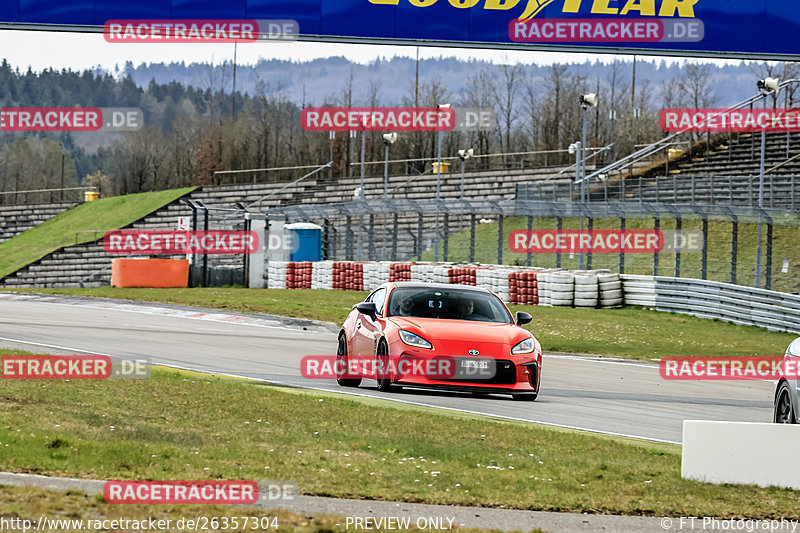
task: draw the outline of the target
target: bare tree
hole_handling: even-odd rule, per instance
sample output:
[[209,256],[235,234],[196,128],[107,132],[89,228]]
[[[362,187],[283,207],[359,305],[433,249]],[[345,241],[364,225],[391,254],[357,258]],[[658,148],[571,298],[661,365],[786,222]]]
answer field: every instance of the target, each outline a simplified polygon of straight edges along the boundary
[[521,81],[522,69],[518,64],[513,65],[505,64],[500,67],[502,76],[498,85],[495,85],[494,96],[501,117],[503,129],[501,135],[501,149],[505,140],[505,152],[511,152],[511,133],[513,124],[516,118],[515,109],[515,102]]

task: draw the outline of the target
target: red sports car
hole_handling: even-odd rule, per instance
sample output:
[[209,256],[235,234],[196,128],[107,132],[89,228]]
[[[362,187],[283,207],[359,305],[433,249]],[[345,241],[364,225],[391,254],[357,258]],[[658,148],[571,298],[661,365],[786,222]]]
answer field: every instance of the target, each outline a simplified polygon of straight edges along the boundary
[[529,332],[520,326],[531,321],[531,314],[518,312],[515,320],[505,304],[491,291],[470,286],[406,282],[392,282],[380,286],[369,295],[365,301],[355,305],[345,321],[339,334],[337,354],[337,381],[343,387],[358,387],[364,378],[377,380],[379,390],[384,391],[400,386],[462,390],[477,393],[504,393],[520,400],[535,400],[538,394],[541,376],[542,356],[540,343]]

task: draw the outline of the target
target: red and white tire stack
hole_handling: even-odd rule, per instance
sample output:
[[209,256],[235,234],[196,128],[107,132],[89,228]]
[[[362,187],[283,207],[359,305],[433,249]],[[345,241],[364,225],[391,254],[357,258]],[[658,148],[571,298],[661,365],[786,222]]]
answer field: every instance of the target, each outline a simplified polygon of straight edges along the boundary
[[535,271],[519,271],[509,273],[509,303],[519,305],[539,305],[539,293],[537,277],[539,273]]
[[482,265],[456,266],[449,264],[373,262],[368,263],[323,261],[298,263],[270,262],[268,270],[268,288],[299,289],[305,288],[359,291],[370,290],[384,283],[392,281],[412,281],[457,284],[483,287],[492,290],[505,301],[515,305],[528,305],[600,308],[621,306],[624,302],[623,286],[618,275],[607,271],[574,271],[535,269],[494,265]]

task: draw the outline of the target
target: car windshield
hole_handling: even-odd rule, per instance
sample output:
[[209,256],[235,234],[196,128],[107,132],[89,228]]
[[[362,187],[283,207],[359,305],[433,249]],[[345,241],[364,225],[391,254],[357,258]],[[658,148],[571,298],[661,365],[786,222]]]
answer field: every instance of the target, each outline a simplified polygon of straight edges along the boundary
[[477,321],[504,323],[510,323],[514,321],[503,304],[497,297],[490,293],[459,289],[444,289],[408,288],[398,287],[391,292],[389,303],[389,316],[395,316]]

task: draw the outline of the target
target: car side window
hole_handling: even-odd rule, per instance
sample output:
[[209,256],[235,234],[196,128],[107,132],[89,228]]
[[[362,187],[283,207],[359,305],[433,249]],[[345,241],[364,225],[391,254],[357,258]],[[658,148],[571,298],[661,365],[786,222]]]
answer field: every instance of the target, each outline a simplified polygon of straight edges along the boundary
[[374,303],[376,307],[378,315],[383,316],[384,305],[386,300],[386,296],[387,292],[385,288],[381,288],[374,292],[368,300]]

